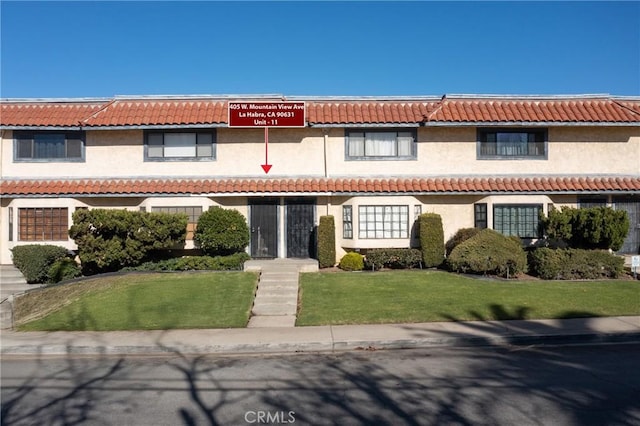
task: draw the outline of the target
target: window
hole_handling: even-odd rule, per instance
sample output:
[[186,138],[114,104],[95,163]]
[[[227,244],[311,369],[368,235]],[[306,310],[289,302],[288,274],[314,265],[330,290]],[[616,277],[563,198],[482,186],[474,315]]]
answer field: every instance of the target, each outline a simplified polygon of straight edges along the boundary
[[482,229],[487,228],[487,203],[475,203],[474,206],[474,227]]
[[546,129],[478,129],[478,158],[483,159],[501,159],[524,158],[547,159],[547,154],[546,149],[547,133]]
[[359,206],[359,238],[364,239],[408,238],[408,222],[409,208],[406,204],[405,206],[398,205],[394,206]]
[[19,230],[18,241],[64,241],[68,240],[68,208],[19,208]]
[[513,235],[522,238],[539,238],[538,229],[539,216],[542,209],[542,205],[494,205],[493,212],[494,229],[503,234],[509,236]]
[[202,207],[152,207],[151,211],[155,213],[169,213],[173,214],[178,213],[183,213],[187,215],[188,219],[186,239],[191,240],[193,239],[194,233],[198,220],[202,213]]
[[352,214],[352,206],[348,205],[343,206],[343,239],[353,239]]
[[579,198],[578,200],[578,204],[579,208],[605,207],[606,207],[606,198]]
[[145,160],[149,161],[186,160],[214,160],[216,154],[215,150],[216,142],[215,131],[209,131],[187,132],[145,132]]
[[416,130],[410,130],[390,131],[388,130],[352,130],[346,132],[346,160],[404,159],[415,159],[416,155]]
[[14,159],[20,161],[84,161],[85,133],[78,131],[69,131],[27,132],[17,131],[13,133],[15,134]]

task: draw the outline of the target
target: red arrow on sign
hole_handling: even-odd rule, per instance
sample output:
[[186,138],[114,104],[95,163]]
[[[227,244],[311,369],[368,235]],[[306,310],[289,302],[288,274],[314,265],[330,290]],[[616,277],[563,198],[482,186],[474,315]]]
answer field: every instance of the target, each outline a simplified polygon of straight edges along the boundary
[[261,165],[262,169],[264,170],[265,174],[268,174],[272,166],[268,162],[268,127],[265,127],[265,164]]

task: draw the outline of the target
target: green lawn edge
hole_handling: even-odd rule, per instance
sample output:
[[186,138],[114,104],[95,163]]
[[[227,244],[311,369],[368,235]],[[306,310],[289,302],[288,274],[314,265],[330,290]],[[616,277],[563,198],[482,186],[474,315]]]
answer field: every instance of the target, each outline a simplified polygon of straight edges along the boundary
[[[18,299],[16,308],[19,331],[108,331],[204,328],[239,328],[247,325],[257,285],[257,274],[245,272],[212,272],[208,273],[165,273],[129,274],[120,276],[99,278],[52,287],[28,294]],[[29,317],[43,312],[47,313],[36,320],[28,321]],[[47,304],[55,306],[47,312]]]
[[428,270],[384,271],[380,272],[334,273],[321,272],[301,274],[300,283],[300,306],[296,326],[358,324],[409,323],[447,321],[577,318],[586,317],[640,315],[640,282],[628,280],[582,281],[502,280],[481,277],[473,278],[443,271]]

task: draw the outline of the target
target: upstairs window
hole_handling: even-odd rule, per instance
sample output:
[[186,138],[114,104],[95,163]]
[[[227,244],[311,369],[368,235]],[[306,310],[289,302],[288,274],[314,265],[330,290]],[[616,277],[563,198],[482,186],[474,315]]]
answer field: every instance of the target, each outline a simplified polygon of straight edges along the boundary
[[155,131],[145,133],[145,160],[150,161],[165,161],[176,160],[181,161],[190,160],[214,160],[216,153],[215,146],[216,140],[214,131],[180,132],[156,132]]
[[478,159],[547,159],[547,132],[543,129],[480,129],[478,132]]
[[17,161],[32,161],[36,162],[41,161],[84,161],[84,156],[85,136],[84,132],[78,131],[57,131],[27,132],[17,131],[14,133],[15,143],[14,159]]
[[346,160],[384,160],[388,159],[393,160],[416,159],[416,134],[415,130],[396,130],[351,130],[346,132]]

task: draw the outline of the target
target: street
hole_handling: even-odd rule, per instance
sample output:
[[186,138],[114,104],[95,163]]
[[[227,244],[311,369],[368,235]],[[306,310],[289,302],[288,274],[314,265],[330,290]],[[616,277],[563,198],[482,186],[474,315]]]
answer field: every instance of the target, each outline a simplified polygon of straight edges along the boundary
[[190,356],[179,354],[149,357],[136,356],[2,357],[2,425],[233,425],[264,424],[335,425],[435,425],[446,424],[473,425],[640,425],[640,344],[589,345],[591,346],[440,348],[386,351],[359,351],[331,354],[311,354],[255,356]]

